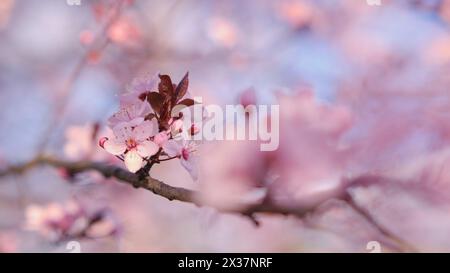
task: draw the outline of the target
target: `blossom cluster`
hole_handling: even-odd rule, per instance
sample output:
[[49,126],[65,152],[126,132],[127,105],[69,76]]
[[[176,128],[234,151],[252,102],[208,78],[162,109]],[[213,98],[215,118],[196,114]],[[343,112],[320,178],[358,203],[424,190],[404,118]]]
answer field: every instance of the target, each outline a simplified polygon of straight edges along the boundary
[[79,203],[73,200],[70,200],[64,203],[52,203],[45,205],[38,205],[34,204],[27,207],[25,214],[26,222],[24,227],[28,230],[37,232],[45,238],[56,242],[72,238],[98,238],[112,235],[118,232],[118,225],[110,216],[106,210],[99,210],[89,214]]
[[173,159],[179,159],[181,164],[190,174],[193,179],[197,180],[197,172],[194,153],[197,148],[198,143],[184,137],[184,133],[195,134],[197,131],[194,123],[190,124],[190,128],[186,128],[186,123],[183,119],[183,113],[180,109],[193,106],[194,102],[188,93],[188,72],[178,84],[173,84],[171,78],[167,75],[162,75],[138,78],[134,80],[125,93],[120,96],[120,109],[108,119],[108,124],[114,133],[112,138],[102,137],[98,144],[107,151],[122,160],[129,171],[135,173],[150,167],[154,164]]

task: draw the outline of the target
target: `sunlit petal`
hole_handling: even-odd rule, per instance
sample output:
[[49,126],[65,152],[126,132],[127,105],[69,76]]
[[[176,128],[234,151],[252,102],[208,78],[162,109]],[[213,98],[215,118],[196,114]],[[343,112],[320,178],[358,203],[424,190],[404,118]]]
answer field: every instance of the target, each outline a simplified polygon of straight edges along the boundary
[[159,149],[159,146],[155,143],[151,141],[145,141],[141,143],[136,147],[136,148],[139,155],[144,158],[144,157],[148,157],[153,155],[157,153]]
[[130,150],[125,156],[124,162],[126,167],[129,171],[134,173],[141,169],[142,168],[143,160],[136,150]]
[[114,155],[120,155],[124,153],[126,149],[126,146],[124,142],[119,142],[115,140],[106,140],[104,143],[104,147],[106,151]]

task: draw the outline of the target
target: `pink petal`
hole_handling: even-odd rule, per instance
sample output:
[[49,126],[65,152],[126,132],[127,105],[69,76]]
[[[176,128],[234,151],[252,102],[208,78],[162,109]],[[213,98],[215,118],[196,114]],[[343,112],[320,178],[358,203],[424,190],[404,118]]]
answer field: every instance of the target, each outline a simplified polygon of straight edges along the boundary
[[117,140],[121,142],[124,142],[129,139],[133,132],[132,127],[128,122],[122,122],[118,124],[113,128],[113,133]]
[[104,149],[108,152],[114,155],[120,155],[124,153],[126,149],[126,146],[124,142],[119,142],[115,140],[106,140],[103,145],[104,145]]
[[195,181],[198,179],[198,172],[197,165],[193,156],[191,155],[188,159],[188,160],[181,159],[180,162],[183,167],[188,171],[192,179]]
[[[142,101],[137,98],[132,99],[121,99],[120,110],[113,115],[113,116],[108,119],[109,127],[114,128],[118,123],[125,122],[132,122],[134,127],[143,121],[145,116],[152,111],[148,103]],[[138,123],[133,121],[137,119],[141,120]]]
[[175,156],[180,155],[182,149],[182,145],[181,145],[177,142],[173,140],[170,140],[163,144],[163,150],[171,157]]
[[133,134],[136,140],[141,141],[149,138],[157,134],[158,132],[158,126],[157,122],[154,118],[152,121],[145,121],[138,126],[133,130]]
[[135,127],[142,123],[143,121],[144,123],[144,118],[142,117],[137,117],[128,122],[128,125],[134,127]]
[[125,162],[126,167],[129,171],[134,173],[141,169],[142,168],[143,160],[136,150],[130,150],[125,156],[124,162]]
[[167,133],[165,132],[161,132],[157,134],[156,134],[153,140],[153,142],[154,142],[161,147],[163,146],[166,141],[168,141],[169,137]]
[[153,142],[151,141],[145,141],[141,143],[136,147],[136,149],[138,154],[142,157],[148,157],[153,155],[157,153],[159,149],[159,146]]
[[111,116],[108,120],[111,123],[116,123],[125,121],[129,120],[129,118],[126,109],[120,108],[119,111],[118,111]]
[[171,124],[170,128],[173,135],[175,135],[181,132],[183,128],[183,124],[184,125],[182,120],[179,119],[175,121]]

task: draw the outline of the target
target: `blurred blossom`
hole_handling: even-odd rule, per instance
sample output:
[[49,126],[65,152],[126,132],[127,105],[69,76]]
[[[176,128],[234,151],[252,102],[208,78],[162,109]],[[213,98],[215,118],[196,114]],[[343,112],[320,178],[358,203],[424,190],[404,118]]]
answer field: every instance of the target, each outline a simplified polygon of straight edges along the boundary
[[299,29],[307,27],[311,24],[314,19],[315,15],[315,7],[307,2],[299,1],[294,1],[288,0],[290,1],[281,1],[277,2],[277,11],[282,19],[289,23],[293,28]]
[[249,89],[245,89],[240,95],[239,99],[239,103],[244,107],[246,107],[250,105],[257,105],[257,103],[256,92],[254,88],[247,88]]
[[276,194],[271,198],[278,198],[281,193],[284,202],[294,202],[315,193],[335,187],[346,172],[345,149],[341,145],[340,138],[344,132],[351,128],[352,122],[351,112],[343,106],[331,106],[323,105],[315,100],[313,94],[307,91],[303,91],[295,94],[278,96],[280,106],[282,110],[280,120],[280,146],[278,150],[269,153],[259,151],[257,142],[243,141],[229,141],[211,144],[203,153],[208,155],[208,160],[203,160],[202,185],[204,198],[221,206],[232,206],[244,196],[256,196],[256,192],[262,192],[253,202],[261,201],[265,194],[257,188],[267,186]]
[[133,22],[132,18],[122,16],[111,25],[108,30],[108,36],[111,41],[120,45],[129,46],[135,46],[139,44],[141,37],[141,32],[137,25]]
[[[265,195],[265,190],[260,188],[265,185],[270,179],[268,172],[268,156],[265,152],[260,152],[259,145],[256,141],[228,141],[213,143],[206,143],[200,154],[208,155],[207,158],[200,158],[201,170],[200,182],[201,194],[201,198],[207,203],[213,204],[218,207],[229,208],[239,208],[239,206],[255,203],[262,200]],[[244,205],[241,201],[245,201]]]
[[[116,227],[111,224],[109,219],[105,218],[101,211],[89,214],[84,210],[78,202],[71,200],[62,203],[52,203],[43,206],[37,205],[30,205],[26,208],[25,215],[26,220],[25,225],[25,229],[37,232],[45,238],[51,241],[58,241],[73,238],[94,237],[99,237],[108,236],[112,234],[116,231]],[[101,222],[106,221],[106,223]]]
[[113,134],[109,128],[100,128],[98,124],[91,124],[87,123],[87,124],[79,126],[71,126],[66,129],[65,134],[66,138],[66,142],[64,145],[64,153],[69,159],[78,160],[88,159],[99,160],[105,160],[109,157],[104,152],[98,145],[98,136],[110,136]]
[[10,17],[10,15],[15,4],[15,0],[5,0],[0,2],[0,30],[1,30],[6,27],[9,21]]
[[211,19],[209,23],[208,33],[211,39],[218,44],[222,46],[227,48],[231,48],[236,45],[238,37],[238,33],[237,29],[232,22],[228,19],[220,17],[216,17]]
[[88,221],[84,216],[84,212],[78,203],[73,201],[69,201],[63,204],[55,203],[51,203],[45,206],[33,205],[28,206],[25,212],[26,221],[25,228],[29,230],[38,232],[44,237],[55,241],[65,236],[74,235],[78,235],[88,225]]
[[313,194],[336,186],[345,172],[347,160],[346,147],[341,145],[341,138],[346,131],[350,129],[353,123],[352,112],[344,106],[334,105],[328,105],[317,101],[311,91],[305,90],[289,95],[279,93],[278,97],[281,110],[280,123],[280,147],[275,153],[274,165],[280,176],[276,182],[282,192],[287,191],[292,200],[299,200]]
[[18,252],[18,239],[16,234],[12,232],[0,232],[0,253],[9,253]]
[[433,65],[444,65],[449,63],[450,59],[450,34],[449,36],[448,34],[444,36],[430,41],[430,44],[428,48],[425,52],[425,61],[428,62]]
[[448,23],[450,23],[450,1],[447,0],[443,0],[441,4],[440,10],[439,12],[443,19]]
[[80,42],[84,45],[90,45],[94,40],[94,34],[89,30],[83,30],[80,34]]

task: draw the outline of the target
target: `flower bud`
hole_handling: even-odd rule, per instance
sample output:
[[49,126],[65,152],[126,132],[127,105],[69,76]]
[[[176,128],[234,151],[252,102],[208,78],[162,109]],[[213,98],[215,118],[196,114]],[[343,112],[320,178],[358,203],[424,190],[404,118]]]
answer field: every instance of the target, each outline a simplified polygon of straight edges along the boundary
[[103,137],[101,138],[100,138],[99,142],[99,146],[103,148],[104,148],[104,143],[109,139],[107,137]]

